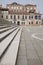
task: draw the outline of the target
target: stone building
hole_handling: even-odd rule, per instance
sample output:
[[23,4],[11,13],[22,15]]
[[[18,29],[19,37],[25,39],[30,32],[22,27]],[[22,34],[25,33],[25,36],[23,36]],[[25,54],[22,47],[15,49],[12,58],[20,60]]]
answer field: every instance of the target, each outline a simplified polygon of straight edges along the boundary
[[25,5],[19,4],[15,2],[11,4],[7,4],[6,6],[6,10],[5,8],[3,9],[2,10],[2,16],[0,16],[7,20],[15,24],[20,25],[40,25],[42,23],[41,19],[41,15],[38,11],[37,13],[37,6],[36,5],[28,4]]
[[0,4],[0,8],[2,8],[2,4]]

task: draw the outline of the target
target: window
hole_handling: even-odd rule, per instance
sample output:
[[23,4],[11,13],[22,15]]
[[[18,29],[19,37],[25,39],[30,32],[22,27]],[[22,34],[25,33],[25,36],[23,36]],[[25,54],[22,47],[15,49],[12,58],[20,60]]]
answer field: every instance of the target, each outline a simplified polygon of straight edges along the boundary
[[29,23],[30,25],[30,22]]
[[35,19],[37,19],[37,16],[35,16]]
[[20,21],[19,22],[18,20],[17,25],[20,25]]
[[30,17],[33,19],[33,16]]
[[12,20],[12,16],[11,14],[11,18]]
[[24,14],[22,17],[22,20],[24,20]]
[[31,18],[29,15],[29,20]]
[[25,22],[20,22],[23,24],[25,24]]
[[25,16],[25,19],[27,19],[27,16]]
[[15,24],[16,24],[15,20],[14,23]]
[[18,18],[19,20],[19,15]]
[[29,16],[29,19],[33,19],[33,16]]
[[35,23],[38,24],[38,21]]
[[24,23],[22,22],[21,22],[22,24]]
[[16,19],[16,15],[14,15],[14,19]]
[[3,18],[3,14],[1,17]]
[[25,25],[25,22],[24,23]]
[[30,23],[33,24],[33,21]]

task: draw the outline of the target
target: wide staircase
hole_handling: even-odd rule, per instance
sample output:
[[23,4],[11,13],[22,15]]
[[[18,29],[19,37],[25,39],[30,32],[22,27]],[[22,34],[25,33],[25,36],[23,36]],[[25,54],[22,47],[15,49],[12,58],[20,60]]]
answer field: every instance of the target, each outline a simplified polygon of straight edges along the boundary
[[[3,21],[4,23],[0,22],[0,65],[15,65],[17,60],[18,50],[19,50],[20,37],[21,37],[22,28],[16,25],[12,24],[8,22],[8,23],[5,23],[5,21]],[[2,21],[2,20],[1,20]],[[4,23],[5,23],[5,24]]]

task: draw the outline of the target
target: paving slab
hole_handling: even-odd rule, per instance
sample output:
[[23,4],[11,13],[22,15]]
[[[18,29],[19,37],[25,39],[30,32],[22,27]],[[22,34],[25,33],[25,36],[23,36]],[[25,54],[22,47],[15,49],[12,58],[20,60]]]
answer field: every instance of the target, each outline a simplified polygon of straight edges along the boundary
[[[23,31],[21,36],[20,48],[19,47],[18,60],[17,60],[17,64],[16,65],[43,65],[43,40],[39,40],[32,37],[32,34],[34,34],[34,33],[43,33],[43,27],[37,26],[37,27],[36,26],[33,26],[33,27],[23,27]],[[41,34],[39,37],[41,38],[41,37],[43,37],[43,34]],[[23,60],[24,58],[25,57],[26,60],[27,61]],[[37,35],[37,36],[39,36]],[[26,62],[26,63],[25,62]],[[25,63],[25,64],[24,63]]]

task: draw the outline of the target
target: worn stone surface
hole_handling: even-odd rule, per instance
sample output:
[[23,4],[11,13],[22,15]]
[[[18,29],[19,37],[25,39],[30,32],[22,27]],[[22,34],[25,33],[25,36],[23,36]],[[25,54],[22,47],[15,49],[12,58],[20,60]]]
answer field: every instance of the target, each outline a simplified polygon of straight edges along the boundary
[[[42,27],[38,26],[37,27],[33,26],[34,27],[24,27],[23,30],[21,37],[20,47],[19,50],[17,64],[15,65],[43,65],[43,40],[39,40],[32,37],[32,34],[41,33],[43,33],[43,25]],[[39,35],[35,35],[38,36],[41,38],[41,35],[43,39],[43,34]]]

